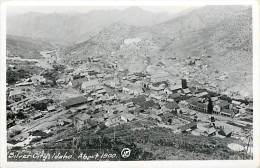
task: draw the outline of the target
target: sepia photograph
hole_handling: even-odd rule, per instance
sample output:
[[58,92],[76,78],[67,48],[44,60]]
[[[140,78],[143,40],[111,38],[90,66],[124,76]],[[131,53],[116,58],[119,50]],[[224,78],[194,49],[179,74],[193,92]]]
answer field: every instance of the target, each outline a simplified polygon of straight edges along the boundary
[[221,160],[254,160],[254,128],[253,69],[253,6],[249,4],[241,5],[202,5],[185,4],[171,5],[118,5],[92,5],[56,6],[50,4],[49,6],[6,5],[5,22],[5,62],[6,66],[5,97],[5,123],[2,127],[6,130],[6,162],[50,162],[132,161]]

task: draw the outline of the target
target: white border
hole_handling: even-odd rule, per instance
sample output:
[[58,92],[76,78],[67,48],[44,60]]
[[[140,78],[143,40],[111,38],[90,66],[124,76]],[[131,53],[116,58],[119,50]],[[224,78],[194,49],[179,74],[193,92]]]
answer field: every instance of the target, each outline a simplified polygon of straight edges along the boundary
[[[0,92],[2,96],[0,99],[1,104],[0,109],[1,113],[0,118],[1,127],[0,136],[0,146],[1,150],[0,156],[1,158],[0,163],[0,167],[24,167],[28,168],[43,167],[70,167],[74,166],[79,168],[80,167],[122,167],[174,167],[178,168],[199,167],[205,168],[212,167],[245,168],[244,167],[253,168],[260,167],[260,156],[259,154],[260,148],[259,144],[260,140],[260,116],[258,110],[260,107],[260,99],[259,95],[260,77],[259,67],[260,69],[259,45],[260,47],[259,38],[260,37],[259,30],[259,2],[252,0],[199,0],[201,1],[193,0],[183,0],[161,1],[157,0],[149,1],[139,1],[135,0],[129,1],[97,1],[15,1],[3,2],[1,5],[1,36],[0,34],[1,42],[1,60],[0,65],[3,69],[0,72]],[[123,161],[104,161],[98,162],[94,161],[88,162],[78,162],[80,161],[72,162],[7,162],[6,151],[6,102],[5,98],[6,90],[5,91],[6,83],[6,60],[5,40],[6,24],[6,10],[7,6],[178,6],[183,6],[219,5],[252,5],[253,7],[253,70],[254,112],[253,134],[254,144],[253,151],[254,149],[254,160],[225,160],[217,161],[219,160],[195,161]]]

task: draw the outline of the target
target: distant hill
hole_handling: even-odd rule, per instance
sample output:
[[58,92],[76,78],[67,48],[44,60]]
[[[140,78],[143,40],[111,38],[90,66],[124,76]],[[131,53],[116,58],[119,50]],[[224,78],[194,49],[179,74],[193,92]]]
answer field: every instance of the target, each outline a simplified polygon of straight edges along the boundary
[[146,11],[138,7],[131,7],[124,10],[94,10],[87,13],[77,13],[73,14],[61,13],[53,13],[49,14],[39,13],[32,12],[19,15],[9,16],[7,20],[7,30],[8,34],[28,37],[33,38],[39,38],[44,39],[47,41],[64,45],[70,45],[87,40],[96,34],[104,28],[113,24],[119,21],[128,25],[141,27],[142,26],[150,26],[159,23],[161,23],[172,18],[173,16],[172,14],[164,13],[155,13]]
[[33,39],[25,37],[15,36],[7,35],[6,42],[6,46],[7,56],[10,57],[19,57],[23,58],[30,59],[40,58],[41,56],[40,52],[44,50],[50,50],[54,48],[54,46],[48,43],[39,39]]
[[[174,18],[158,24],[144,27],[138,27],[119,22],[107,27],[87,41],[75,45],[66,49],[64,58],[70,60],[70,58],[82,60],[91,57],[100,57],[118,62],[119,68],[138,71],[148,70],[160,63],[160,69],[168,73],[177,78],[183,77],[200,82],[204,82],[216,85],[220,88],[227,88],[235,91],[244,92],[245,95],[252,94],[252,86],[248,86],[252,83],[252,21],[251,8],[247,6],[205,6],[185,13]],[[198,58],[200,65],[194,67],[184,63],[194,57]],[[154,73],[160,73],[155,70]],[[223,77],[225,80],[219,79]]]

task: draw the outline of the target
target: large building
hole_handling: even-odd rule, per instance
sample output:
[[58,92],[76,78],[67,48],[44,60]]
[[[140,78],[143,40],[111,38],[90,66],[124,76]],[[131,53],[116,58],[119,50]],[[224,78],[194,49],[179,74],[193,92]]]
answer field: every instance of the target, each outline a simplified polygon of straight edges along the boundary
[[85,103],[89,100],[85,97],[83,96],[77,96],[79,97],[75,97],[67,99],[66,101],[61,104],[66,108],[68,108],[80,105]]

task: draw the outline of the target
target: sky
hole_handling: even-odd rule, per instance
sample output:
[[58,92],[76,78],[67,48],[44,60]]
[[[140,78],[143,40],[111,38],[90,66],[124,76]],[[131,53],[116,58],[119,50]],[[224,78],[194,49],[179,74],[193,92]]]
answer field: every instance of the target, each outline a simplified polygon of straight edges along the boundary
[[[92,10],[110,10],[115,9],[122,10],[131,6],[106,6],[108,7],[102,6],[57,6],[31,6],[8,6],[7,10],[8,14],[21,14],[31,12],[50,13],[86,13]],[[138,6],[141,8],[148,11],[155,12],[159,12],[176,13],[180,12],[186,9],[190,8],[190,6]]]

